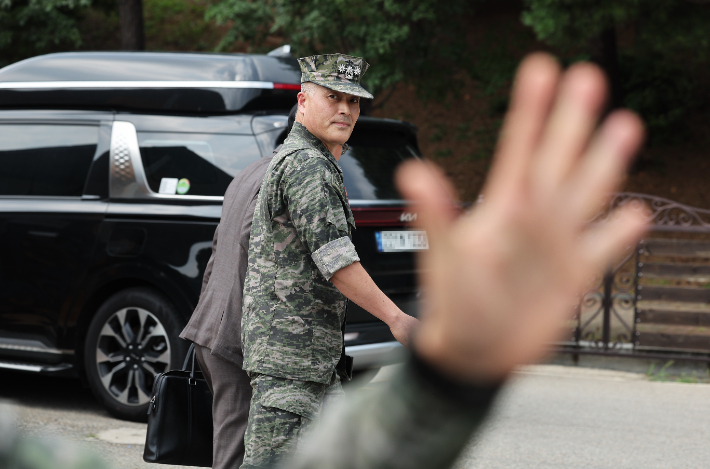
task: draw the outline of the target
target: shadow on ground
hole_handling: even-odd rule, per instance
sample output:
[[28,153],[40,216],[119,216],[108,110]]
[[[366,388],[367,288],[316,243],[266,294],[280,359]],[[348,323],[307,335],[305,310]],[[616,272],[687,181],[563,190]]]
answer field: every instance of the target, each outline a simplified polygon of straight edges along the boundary
[[0,400],[12,401],[23,406],[49,408],[57,410],[80,411],[102,412],[102,408],[89,389],[84,387],[79,379],[60,378],[34,374],[2,370],[0,374]]

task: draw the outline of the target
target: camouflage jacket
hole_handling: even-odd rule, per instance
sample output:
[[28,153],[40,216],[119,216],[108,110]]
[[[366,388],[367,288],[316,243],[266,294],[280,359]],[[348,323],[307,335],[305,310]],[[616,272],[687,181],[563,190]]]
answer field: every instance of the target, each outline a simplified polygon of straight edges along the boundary
[[300,123],[295,123],[281,150],[273,158],[261,187],[254,214],[249,249],[249,262],[243,294],[242,338],[245,370],[288,379],[329,383],[341,354],[343,344],[342,329],[345,321],[346,299],[329,280],[336,271],[359,260],[351,238],[354,221],[346,196],[341,168],[327,148]]
[[417,359],[412,359],[387,383],[374,383],[346,394],[344,399],[328,408],[299,445],[294,456],[280,465],[280,469],[423,469],[465,467],[462,462],[455,463],[475,433],[485,421],[500,389],[499,384],[481,386],[460,384],[449,380]]

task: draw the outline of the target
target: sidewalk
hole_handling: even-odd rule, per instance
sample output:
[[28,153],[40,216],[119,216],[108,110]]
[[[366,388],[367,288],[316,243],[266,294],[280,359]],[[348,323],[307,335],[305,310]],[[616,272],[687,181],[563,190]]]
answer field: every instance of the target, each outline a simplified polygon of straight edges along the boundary
[[697,382],[710,383],[710,367],[708,363],[690,361],[649,359],[628,357],[619,357],[592,355],[579,355],[578,361],[575,365],[571,354],[561,354],[548,359],[546,364],[563,366],[575,368],[585,368],[605,370],[611,370],[639,374],[651,380],[664,381]]
[[[590,355],[579,355],[576,365],[571,354],[561,354],[553,357],[541,364],[522,367],[515,373],[575,377],[596,377],[602,379],[629,380],[672,381],[690,383],[710,383],[710,367],[707,363],[687,361],[659,360],[639,358]],[[370,381],[353,384],[359,388],[376,388],[381,386],[392,378],[401,365],[389,365],[382,368],[372,376],[364,377]]]

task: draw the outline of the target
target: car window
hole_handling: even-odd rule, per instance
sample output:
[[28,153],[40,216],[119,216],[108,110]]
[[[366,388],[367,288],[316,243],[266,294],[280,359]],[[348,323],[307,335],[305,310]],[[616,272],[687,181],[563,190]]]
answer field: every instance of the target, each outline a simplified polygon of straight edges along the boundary
[[254,136],[214,134],[146,132],[138,132],[138,139],[141,156],[148,184],[151,190],[157,193],[175,195],[223,196],[230,182],[243,168],[260,158],[260,153]]
[[340,158],[339,162],[343,171],[344,183],[350,200],[388,200],[401,198],[394,185],[394,173],[397,166],[406,159],[417,156],[417,152],[406,139],[375,132],[363,131],[353,136],[349,142],[350,149]]
[[88,171],[97,147],[99,135],[98,127],[87,125],[38,125],[30,124],[10,125],[0,124],[0,164],[2,168],[0,172],[0,195],[25,196],[81,196]]

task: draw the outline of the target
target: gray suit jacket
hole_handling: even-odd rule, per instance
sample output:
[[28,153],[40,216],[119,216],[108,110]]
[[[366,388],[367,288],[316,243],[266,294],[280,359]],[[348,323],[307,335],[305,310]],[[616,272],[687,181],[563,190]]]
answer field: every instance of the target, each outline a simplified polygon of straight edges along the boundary
[[241,337],[242,296],[248,261],[249,240],[252,221],[257,198],[261,184],[272,157],[267,156],[249,165],[236,176],[225,193],[221,219],[213,238],[212,253],[205,271],[199,302],[188,323],[179,337],[211,349],[211,353],[241,367],[243,362]]

